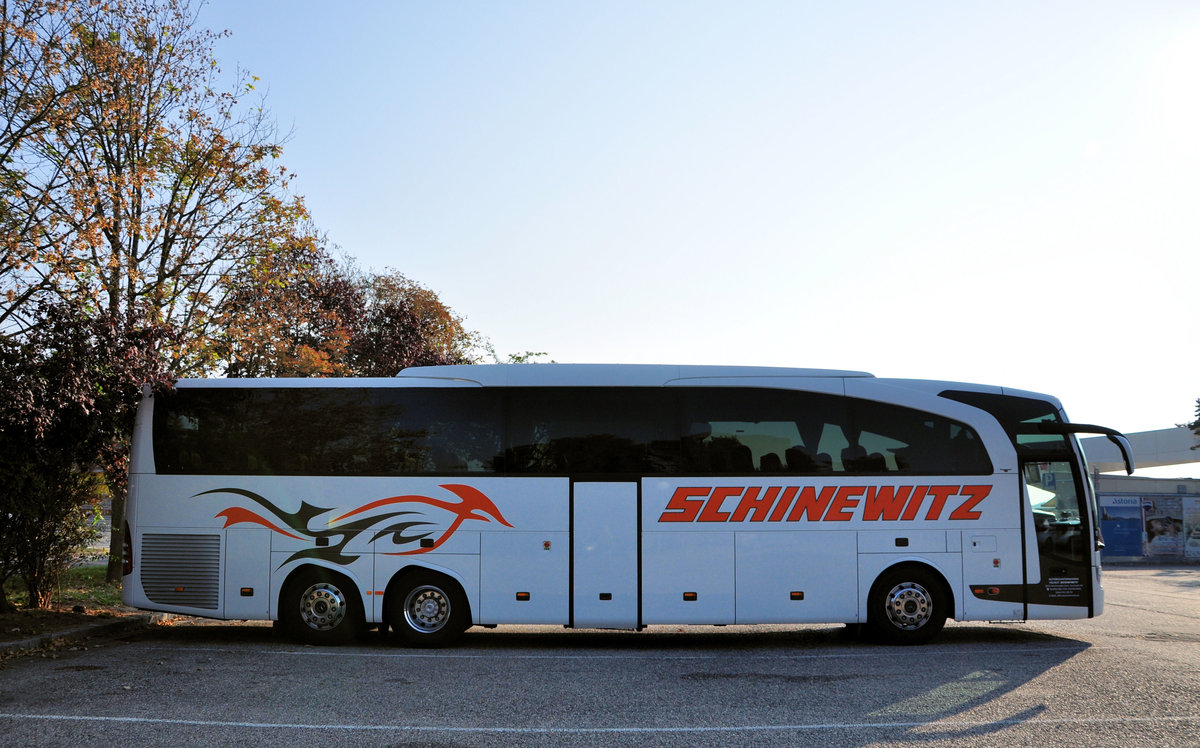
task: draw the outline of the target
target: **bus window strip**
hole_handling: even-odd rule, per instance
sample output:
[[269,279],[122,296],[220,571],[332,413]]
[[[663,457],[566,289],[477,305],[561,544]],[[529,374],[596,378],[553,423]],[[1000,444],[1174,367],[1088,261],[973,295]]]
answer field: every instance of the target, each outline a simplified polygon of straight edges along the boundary
[[[206,417],[203,408],[170,410],[172,397],[160,398],[155,419],[156,449],[160,471],[169,474],[285,475],[574,475],[583,476],[768,475],[962,475],[991,473],[986,447],[971,427],[948,418],[885,403],[813,393],[744,389],[735,393],[775,400],[822,398],[818,412],[824,411],[815,432],[804,425],[806,412],[796,421],[761,421],[751,412],[698,412],[695,401],[710,401],[723,390],[688,389],[684,392],[663,388],[621,391],[645,398],[648,394],[663,400],[658,422],[630,419],[630,428],[620,433],[571,433],[571,425],[547,421],[547,433],[518,439],[509,391],[493,392],[492,426],[477,421],[443,422],[469,436],[445,439],[442,432],[431,434],[396,427],[359,430],[362,450],[353,449],[354,442],[340,446],[342,458],[329,456],[339,448],[329,436],[330,422],[342,409],[318,419],[323,428],[316,430],[285,421],[257,434],[244,426],[247,408],[238,409],[240,428],[219,430],[208,439],[220,449],[206,446],[199,432]],[[715,423],[742,424],[749,428],[765,423],[790,424],[795,436],[790,447],[777,434],[713,434]],[[456,398],[462,395],[478,401],[481,390],[418,390],[407,388],[395,392]],[[878,437],[881,415],[885,414],[901,433]],[[457,458],[433,457],[442,441]],[[296,441],[308,435],[320,448],[296,447]],[[592,389],[558,389],[555,394],[589,394]],[[879,452],[868,453],[859,445],[873,439]],[[710,430],[698,440],[693,432],[697,422]],[[260,388],[243,392],[265,393],[268,400],[275,392]],[[756,445],[760,454],[736,454]],[[360,422],[392,423],[382,419],[361,418]],[[344,390],[325,388],[313,392],[336,393]],[[748,403],[769,412],[765,403]],[[649,433],[663,438],[638,440]],[[221,389],[219,398],[228,396],[230,388]],[[774,439],[776,447],[761,447]],[[554,439],[554,432],[569,434]]]

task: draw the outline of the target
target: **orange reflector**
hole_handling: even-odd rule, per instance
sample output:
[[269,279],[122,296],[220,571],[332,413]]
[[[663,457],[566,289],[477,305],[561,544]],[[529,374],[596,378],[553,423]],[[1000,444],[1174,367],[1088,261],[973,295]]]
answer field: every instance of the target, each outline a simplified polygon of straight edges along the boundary
[[185,587],[181,586],[177,586],[179,587],[175,587],[174,591],[178,593],[181,593],[185,591]]
[[241,587],[240,590],[240,595],[244,597],[252,597],[254,594],[254,589],[251,587]]
[[516,601],[530,601],[532,595],[528,592],[516,592]]
[[698,601],[698,593],[694,592],[683,592],[683,601]]
[[800,601],[804,600],[804,591],[792,591],[790,594],[790,599],[794,601]]

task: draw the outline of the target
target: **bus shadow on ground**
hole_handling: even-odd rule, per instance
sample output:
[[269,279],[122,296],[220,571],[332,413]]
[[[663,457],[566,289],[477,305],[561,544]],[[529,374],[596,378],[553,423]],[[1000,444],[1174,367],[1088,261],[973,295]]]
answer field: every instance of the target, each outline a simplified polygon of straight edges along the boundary
[[774,745],[789,734],[801,744],[875,745],[884,742],[953,744],[1003,733],[1048,716],[1053,704],[1005,698],[1090,649],[1090,642],[1015,626],[958,624],[949,626],[933,643],[916,646],[881,645],[838,626],[811,626],[765,631],[662,626],[639,632],[564,631],[528,631],[516,626],[470,632],[461,647],[475,654],[490,653],[497,658],[533,656],[552,651],[565,656],[645,656],[656,672],[669,672],[666,682],[649,685],[661,710],[700,718],[687,727],[747,725],[764,699],[783,708],[767,714],[762,732],[688,733],[700,744],[728,744],[756,734]]
[[[471,627],[457,643],[444,648],[413,650],[429,652],[544,650],[707,650],[810,650],[816,653],[827,647],[879,652],[884,651],[917,653],[928,649],[954,646],[1031,645],[1055,645],[1084,651],[1090,646],[1088,642],[1011,625],[950,624],[930,644],[907,646],[881,644],[869,634],[843,625],[778,627],[744,626],[651,626],[640,631],[593,629],[569,629],[552,626],[505,625],[493,628]],[[129,640],[152,640],[199,644],[218,642],[326,648],[295,642],[268,621],[235,622],[183,617],[122,637]],[[388,633],[373,629],[342,645],[328,645],[332,648],[364,647],[405,651]]]
[[592,648],[617,649],[782,649],[819,649],[832,646],[877,651],[915,652],[950,645],[1043,644],[1047,643],[1077,647],[1081,652],[1091,645],[1087,642],[1014,626],[976,625],[949,625],[930,644],[910,646],[885,645],[875,640],[870,634],[845,626],[818,626],[784,627],[768,630],[761,627],[652,626],[638,632],[628,631],[548,629],[544,627],[504,626],[493,629],[471,628],[463,637],[459,646],[481,649]]
[[1200,576],[1196,572],[1198,568],[1194,566],[1186,567],[1159,567],[1153,572],[1152,578],[1158,581],[1169,583],[1185,591],[1200,588]]
[[[563,718],[610,745],[642,745],[650,733],[698,745],[731,744],[763,738],[769,744],[797,742],[862,746],[885,742],[953,744],[983,737],[1004,740],[1008,729],[1014,741],[1022,725],[1056,716],[1043,688],[1012,695],[1088,650],[1092,643],[1015,625],[950,624],[932,644],[888,647],[857,636],[842,626],[747,627],[655,626],[642,631],[565,630],[557,627],[502,626],[494,629],[471,628],[456,645],[442,649],[405,649],[376,631],[340,648],[294,644],[265,623],[235,624],[183,618],[174,625],[152,628],[135,635],[144,642],[189,648],[219,647],[233,652],[328,653],[355,671],[360,691],[397,689],[395,678],[413,666],[406,658],[447,658],[446,668],[465,670],[473,697],[465,701],[443,700],[438,720],[462,740],[478,718],[473,703],[507,703],[512,713],[525,714],[533,723],[497,720],[499,728],[518,730],[529,724],[550,725],[550,732],[519,733],[523,744],[554,745],[572,741],[560,719],[545,704],[575,699],[587,706]],[[633,666],[643,687],[655,695],[652,704],[632,705],[617,685],[627,680]],[[550,692],[512,684],[530,670],[559,674]],[[380,656],[396,655],[397,663],[363,670],[354,658],[366,657],[378,665]],[[461,688],[461,680],[449,680],[446,689]],[[480,732],[481,745],[497,735]],[[563,661],[547,668],[542,659]],[[423,681],[424,689],[439,687]]]

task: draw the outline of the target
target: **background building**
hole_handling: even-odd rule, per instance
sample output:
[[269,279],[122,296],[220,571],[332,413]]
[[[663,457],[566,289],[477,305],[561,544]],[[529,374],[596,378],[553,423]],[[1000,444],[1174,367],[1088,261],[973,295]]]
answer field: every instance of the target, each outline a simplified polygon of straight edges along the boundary
[[[1081,439],[1090,466],[1097,472],[1093,477],[1099,503],[1101,527],[1105,545],[1102,555],[1106,561],[1181,562],[1200,563],[1200,479],[1152,477],[1124,475],[1118,451],[1105,437]],[[1200,439],[1185,427],[1128,434],[1138,470],[1159,474],[1174,466],[1180,474],[1195,473],[1200,462]],[[1122,474],[1105,474],[1101,471],[1122,470]]]

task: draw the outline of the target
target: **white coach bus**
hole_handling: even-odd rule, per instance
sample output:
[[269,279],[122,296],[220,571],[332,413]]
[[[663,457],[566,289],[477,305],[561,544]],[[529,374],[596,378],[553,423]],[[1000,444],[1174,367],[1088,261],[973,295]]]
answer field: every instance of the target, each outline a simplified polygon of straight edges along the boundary
[[1097,510],[1077,433],[1103,433],[1119,444],[1132,471],[1128,442],[1112,429],[1068,423],[1056,398],[995,387],[931,381],[881,379],[862,372],[778,368],[537,364],[408,368],[392,379],[185,380],[141,403],[133,441],[124,566],[124,602],[135,607],[222,619],[269,619],[313,644],[345,640],[366,627],[390,627],[399,640],[412,645],[445,645],[471,625],[552,624],[583,628],[637,629],[657,624],[864,623],[888,642],[920,643],[939,633],[946,619],[986,621],[1092,617],[1102,611]]

